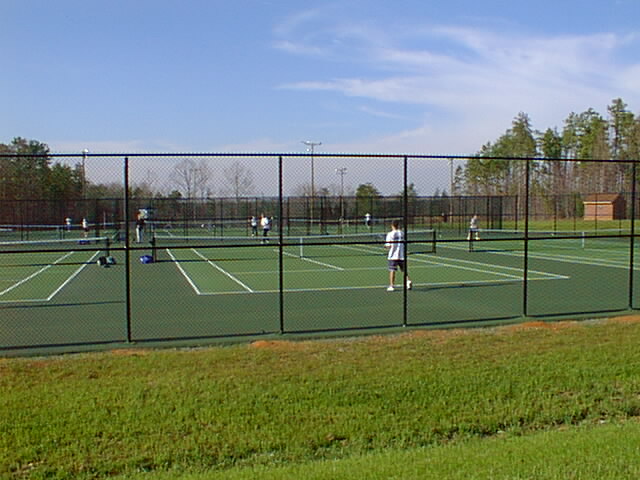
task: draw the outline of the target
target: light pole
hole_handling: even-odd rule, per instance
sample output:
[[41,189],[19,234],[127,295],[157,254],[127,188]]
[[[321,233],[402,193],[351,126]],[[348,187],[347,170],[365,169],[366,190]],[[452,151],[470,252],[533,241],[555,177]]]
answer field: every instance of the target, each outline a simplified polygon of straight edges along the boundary
[[89,152],[89,150],[85,148],[82,152],[82,199],[85,200],[86,192],[86,159]]
[[451,221],[451,219],[453,212],[453,200],[454,178],[454,168],[453,159],[451,158],[449,159],[450,169],[450,181],[449,204],[449,221]]
[[313,224],[314,218],[314,212],[315,190],[314,167],[314,150],[316,146],[322,145],[322,142],[305,141],[301,142],[306,145],[311,154],[311,207],[310,205],[311,224]]
[[81,186],[82,190],[82,199],[84,214],[84,218],[86,218],[88,209],[86,199],[86,160],[89,150],[85,148],[82,152],[82,180],[81,178],[82,184]]
[[341,192],[340,196],[341,208],[341,221],[344,221],[344,216],[345,212],[344,205],[344,176],[347,172],[347,168],[345,167],[339,167],[341,168],[336,168],[336,174],[340,175],[341,179]]

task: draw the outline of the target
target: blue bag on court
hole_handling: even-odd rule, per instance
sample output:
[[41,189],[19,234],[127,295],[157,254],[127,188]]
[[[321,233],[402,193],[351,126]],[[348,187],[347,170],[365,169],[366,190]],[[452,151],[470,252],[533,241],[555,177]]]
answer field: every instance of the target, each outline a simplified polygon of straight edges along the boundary
[[150,255],[142,255],[140,258],[140,262],[144,264],[148,264],[153,263],[153,257]]

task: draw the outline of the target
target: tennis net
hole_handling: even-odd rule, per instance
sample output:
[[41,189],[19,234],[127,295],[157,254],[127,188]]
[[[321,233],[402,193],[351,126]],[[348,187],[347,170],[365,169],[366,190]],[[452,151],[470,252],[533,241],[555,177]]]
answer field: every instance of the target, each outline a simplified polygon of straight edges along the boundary
[[[63,240],[67,239],[71,240],[84,238],[85,232],[80,224],[0,224],[0,241],[36,241]],[[94,237],[101,237],[107,235],[115,236],[118,231],[123,230],[123,225],[116,223],[99,222],[88,224],[90,234]]]
[[477,250],[510,250],[515,251],[524,249],[525,238],[529,243],[529,248],[541,250],[550,249],[615,249],[628,248],[629,244],[630,232],[625,229],[578,230],[560,231],[530,230],[526,232],[522,230],[496,229],[480,229],[478,239],[470,237],[470,249]]
[[4,241],[0,241],[0,253],[14,253],[18,254],[23,253],[54,252],[75,251],[83,250],[103,251],[107,254],[109,253],[111,242],[109,237],[87,237],[89,238],[63,239],[16,240]]
[[[156,232],[151,241],[154,259],[158,261],[173,257],[168,251],[174,249],[212,249],[216,251],[208,254],[219,260],[226,260],[254,259],[266,257],[273,258],[279,247],[282,246],[285,255],[306,258],[371,255],[379,255],[384,252],[385,233],[364,233],[337,235],[283,236],[280,244],[280,236],[244,236],[240,237],[220,236],[183,236],[159,234]],[[407,232],[407,252],[411,254],[436,252],[436,230]]]

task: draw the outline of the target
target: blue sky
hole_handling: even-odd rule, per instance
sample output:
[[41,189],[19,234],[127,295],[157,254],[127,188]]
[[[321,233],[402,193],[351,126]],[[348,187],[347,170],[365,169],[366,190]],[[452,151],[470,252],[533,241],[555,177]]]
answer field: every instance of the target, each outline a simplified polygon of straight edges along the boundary
[[560,127],[569,113],[594,108],[604,115],[612,99],[622,97],[634,113],[640,112],[640,2],[636,0],[579,1],[419,0],[339,0],[335,1],[270,0],[0,0],[0,47],[4,67],[0,76],[0,143],[19,136],[46,142],[53,152],[72,153],[87,148],[92,152],[305,152],[300,140],[322,141],[321,152],[469,154],[502,135],[520,110],[529,114],[534,128]]

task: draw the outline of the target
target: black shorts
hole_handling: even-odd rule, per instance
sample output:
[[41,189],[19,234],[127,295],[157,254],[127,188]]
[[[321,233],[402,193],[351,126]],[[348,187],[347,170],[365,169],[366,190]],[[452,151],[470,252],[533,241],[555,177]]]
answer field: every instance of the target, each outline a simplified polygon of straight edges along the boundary
[[399,269],[398,268],[403,271],[404,271],[404,260],[388,260],[388,265],[389,271],[396,271]]

